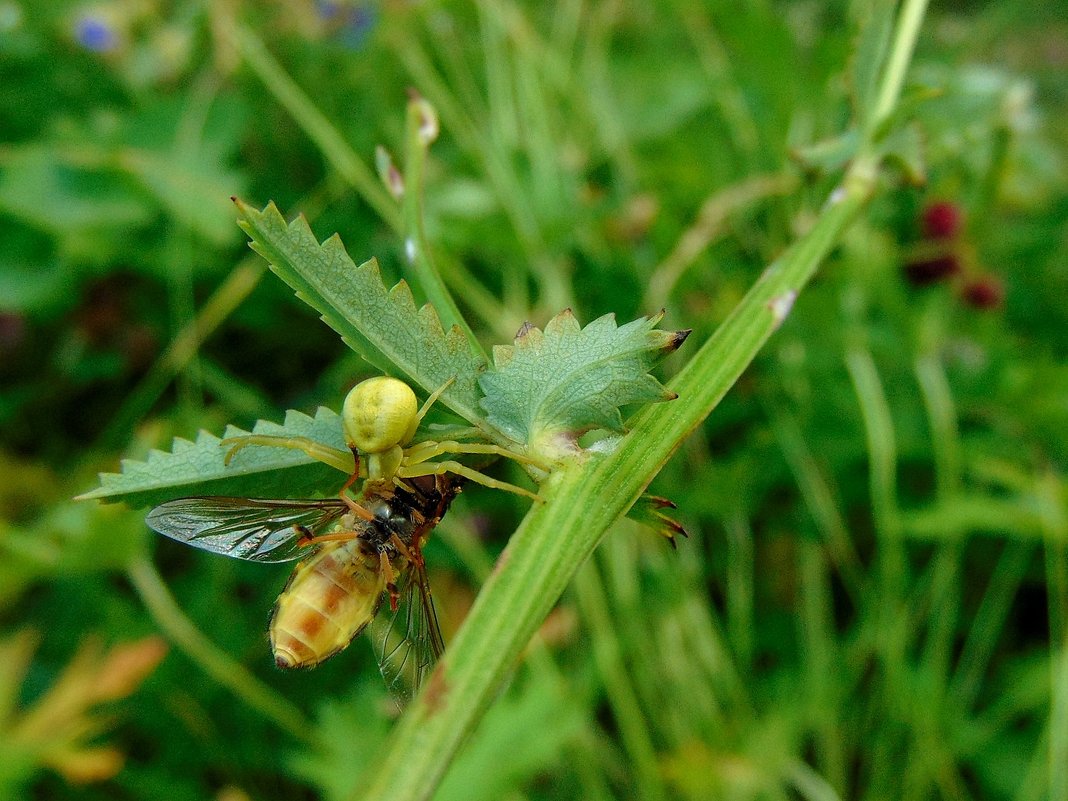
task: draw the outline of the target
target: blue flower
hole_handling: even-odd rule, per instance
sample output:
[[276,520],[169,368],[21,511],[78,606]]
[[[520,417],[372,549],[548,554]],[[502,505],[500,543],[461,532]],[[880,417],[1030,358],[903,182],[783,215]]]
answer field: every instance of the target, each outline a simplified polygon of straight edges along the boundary
[[359,5],[352,8],[348,16],[346,23],[342,29],[339,38],[343,45],[352,50],[359,49],[364,44],[375,24],[377,16],[375,7]]
[[335,40],[347,49],[358,50],[364,45],[377,19],[377,10],[372,3],[354,3],[341,0],[317,0],[316,7],[319,17],[333,29]]
[[336,0],[318,0],[316,3],[317,12],[322,20],[330,22],[337,20],[342,11],[342,4]]
[[118,35],[112,26],[105,19],[87,14],[78,19],[75,25],[75,39],[85,48],[93,52],[104,53],[114,51],[118,45]]

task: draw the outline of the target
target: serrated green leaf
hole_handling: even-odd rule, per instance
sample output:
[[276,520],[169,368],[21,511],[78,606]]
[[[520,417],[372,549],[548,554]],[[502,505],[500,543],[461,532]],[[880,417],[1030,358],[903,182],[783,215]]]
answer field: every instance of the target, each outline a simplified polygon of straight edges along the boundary
[[486,364],[474,356],[465,335],[455,326],[445,332],[435,309],[428,304],[417,308],[407,283],[402,281],[387,291],[374,258],[356,267],[336,234],[320,244],[302,215],[288,225],[272,202],[259,211],[235,199],[240,213],[239,225],[251,236],[251,247],[268,261],[272,270],[296,291],[297,296],[317,310],[350,347],[384,373],[397,376],[432,393],[451,379],[455,379],[439,401],[476,426],[483,420],[479,407],[478,378]]
[[[123,460],[120,473],[101,473],[99,487],[78,498],[120,500],[134,507],[153,505],[175,498],[196,495],[226,495],[244,497],[303,497],[339,488],[344,479],[338,471],[312,459],[299,450],[271,447],[247,447],[236,453],[228,466],[223,462],[229,449],[221,444],[222,438],[202,430],[195,441],[175,438],[170,452],[153,450],[145,461]],[[314,418],[291,409],[281,425],[268,421],[257,421],[252,433],[281,436],[306,437],[331,447],[346,450],[339,414],[320,406]],[[247,431],[231,426],[225,432],[225,438],[247,435]]]
[[689,332],[673,332],[655,329],[663,314],[639,319],[618,327],[612,314],[601,317],[582,328],[569,309],[550,320],[543,331],[528,324],[518,334],[513,345],[494,347],[495,369],[483,375],[479,382],[485,394],[482,403],[490,423],[518,442],[525,443],[535,451],[550,452],[555,449],[548,444],[556,437],[572,442],[580,433],[597,428],[622,431],[621,405],[669,400],[676,397],[648,372],[659,360],[682,344]]
[[672,510],[677,508],[675,503],[665,498],[651,495],[646,493],[639,498],[627,513],[628,518],[649,528],[668,540],[673,548],[677,548],[676,535],[688,538],[689,535],[684,526],[670,516],[664,509]]

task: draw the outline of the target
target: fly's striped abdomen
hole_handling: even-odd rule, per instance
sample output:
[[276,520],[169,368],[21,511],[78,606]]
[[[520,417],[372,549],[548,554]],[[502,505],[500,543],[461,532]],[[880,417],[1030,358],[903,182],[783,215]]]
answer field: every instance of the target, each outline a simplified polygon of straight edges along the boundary
[[327,544],[316,554],[298,565],[275,606],[270,627],[270,637],[276,663],[280,668],[313,667],[344,648],[375,616],[385,589],[385,582],[378,553],[361,538],[345,542]]

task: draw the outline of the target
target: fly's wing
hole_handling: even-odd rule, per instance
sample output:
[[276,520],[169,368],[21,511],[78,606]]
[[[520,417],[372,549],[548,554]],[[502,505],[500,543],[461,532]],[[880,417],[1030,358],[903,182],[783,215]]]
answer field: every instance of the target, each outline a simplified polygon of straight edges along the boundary
[[190,497],[167,502],[154,508],[146,518],[146,523],[158,533],[201,549],[245,560],[272,563],[293,561],[309,555],[314,549],[300,546],[301,541],[322,531],[345,513],[348,507],[339,499],[307,500],[276,500],[223,497]]
[[421,564],[412,564],[404,577],[397,608],[394,612],[381,612],[372,624],[370,634],[376,658],[389,691],[404,705],[411,700],[445,649],[430,591],[425,569]]

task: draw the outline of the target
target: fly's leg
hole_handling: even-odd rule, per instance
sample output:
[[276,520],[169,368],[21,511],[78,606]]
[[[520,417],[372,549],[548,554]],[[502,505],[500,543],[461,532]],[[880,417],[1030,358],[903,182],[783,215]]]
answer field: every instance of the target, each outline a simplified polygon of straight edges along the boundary
[[352,473],[340,489],[338,494],[341,500],[346,504],[350,511],[358,517],[369,522],[375,520],[374,516],[371,512],[348,496],[347,492],[358,479],[359,477],[360,462],[359,455],[356,449],[352,449],[351,454],[353,458],[354,465]]
[[399,597],[399,591],[396,584],[396,574],[384,550],[379,552],[382,573],[386,580],[386,589],[389,594],[391,611],[396,612],[398,607]]
[[315,536],[306,526],[297,524],[295,528],[300,535],[298,542],[298,547],[306,547],[312,544],[315,540]]
[[414,549],[404,544],[397,534],[391,534],[390,542],[397,551],[408,560],[421,565],[422,559],[421,553],[417,553]]
[[358,466],[352,452],[331,447],[305,437],[290,437],[255,434],[224,439],[221,444],[230,448],[223,461],[228,466],[238,451],[250,446],[276,447],[301,451],[311,458],[347,474],[354,475]]

